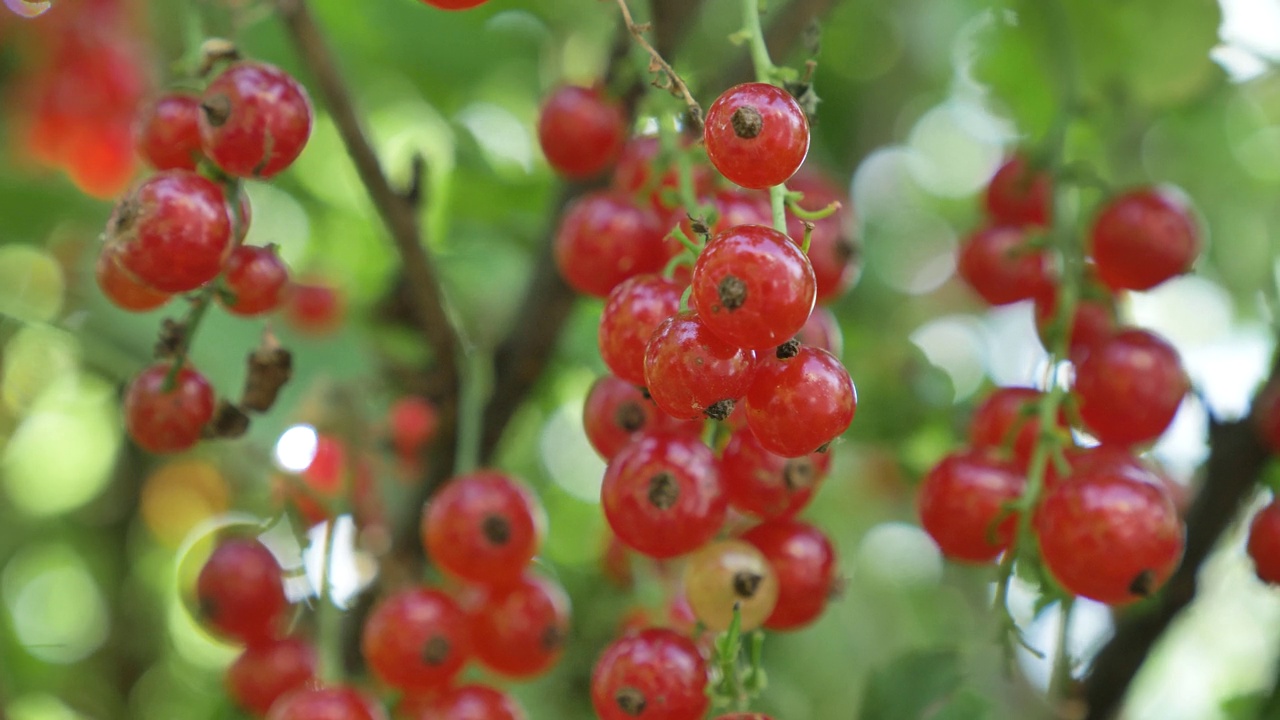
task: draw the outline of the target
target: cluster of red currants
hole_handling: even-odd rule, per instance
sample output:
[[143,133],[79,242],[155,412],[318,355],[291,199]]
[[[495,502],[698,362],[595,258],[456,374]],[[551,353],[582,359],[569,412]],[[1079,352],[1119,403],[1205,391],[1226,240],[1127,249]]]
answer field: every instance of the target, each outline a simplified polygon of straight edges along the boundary
[[[1046,347],[1058,352],[1058,337],[1074,372],[1064,407],[1046,406],[1050,393],[1024,387],[998,388],[981,403],[971,420],[969,447],[947,456],[928,473],[919,492],[920,521],[948,557],[965,562],[987,563],[1011,547],[1022,511],[1034,513],[1031,523],[1046,570],[1066,592],[1117,606],[1148,596],[1167,580],[1181,559],[1185,530],[1175,499],[1175,484],[1139,453],[1167,429],[1190,387],[1177,350],[1152,331],[1119,325],[1116,313],[1117,292],[1148,290],[1189,270],[1201,247],[1197,224],[1185,202],[1172,191],[1145,186],[1105,198],[1092,225],[1078,287],[1069,288],[1050,248],[1034,238],[1052,225],[1052,177],[1020,156],[1005,163],[990,181],[985,200],[990,225],[967,238],[959,252],[959,275],[992,306],[1034,300],[1037,323]],[[1096,439],[1097,446],[1078,447],[1073,427]],[[1070,318],[1060,317],[1059,302],[1075,303]],[[1028,476],[1037,476],[1036,497],[1028,497]]]

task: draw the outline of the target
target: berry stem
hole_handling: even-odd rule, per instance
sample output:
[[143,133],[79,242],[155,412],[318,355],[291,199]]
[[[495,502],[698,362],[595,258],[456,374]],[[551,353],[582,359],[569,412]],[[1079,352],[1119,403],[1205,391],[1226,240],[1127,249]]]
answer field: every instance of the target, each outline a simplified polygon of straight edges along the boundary
[[171,351],[172,364],[165,379],[164,388],[166,392],[172,391],[176,384],[177,376],[185,361],[197,329],[203,320],[221,285],[219,281],[215,279],[199,290],[194,296],[186,316],[180,323],[181,329],[178,343]]
[[[776,68],[771,59],[765,39],[760,17],[761,13],[760,0],[742,0],[745,26],[743,31],[748,41],[756,76],[758,82],[774,84]],[[786,200],[788,193],[784,183],[769,188],[772,223],[775,230],[787,234],[786,214]]]
[[1074,604],[1074,598],[1068,597],[1060,602],[1059,610],[1061,614],[1058,632],[1057,643],[1048,693],[1050,699],[1067,697],[1070,690],[1070,685],[1072,681],[1071,658],[1069,650],[1070,623]]
[[465,355],[458,420],[457,449],[454,467],[454,476],[474,471],[480,466],[481,442],[483,432],[484,412],[493,384],[493,368],[492,357],[488,351],[480,348],[473,348]]
[[637,44],[650,56],[652,62],[666,77],[673,93],[682,98],[686,105],[689,118],[694,130],[701,134],[703,127],[703,111],[683,80],[661,54],[644,36],[644,32],[648,29],[648,25],[639,25],[635,23],[626,0],[616,0],[625,25]]
[[327,683],[338,683],[343,677],[342,653],[342,634],[341,630],[342,614],[332,600],[331,581],[331,567],[336,535],[336,524],[340,514],[333,510],[324,526],[325,533],[323,542],[317,606],[317,646],[320,664],[320,678]]

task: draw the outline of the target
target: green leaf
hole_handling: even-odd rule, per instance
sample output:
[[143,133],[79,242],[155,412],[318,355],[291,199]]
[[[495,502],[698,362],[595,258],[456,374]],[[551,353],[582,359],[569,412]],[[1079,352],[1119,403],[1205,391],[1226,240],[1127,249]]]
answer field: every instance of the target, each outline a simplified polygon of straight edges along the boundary
[[992,709],[990,703],[971,690],[963,690],[948,701],[944,706],[926,715],[927,720],[986,720],[992,717]]
[[954,649],[930,649],[915,651],[897,658],[871,674],[858,717],[862,720],[918,720],[929,716],[932,709],[949,700],[960,688],[963,678],[959,652]]

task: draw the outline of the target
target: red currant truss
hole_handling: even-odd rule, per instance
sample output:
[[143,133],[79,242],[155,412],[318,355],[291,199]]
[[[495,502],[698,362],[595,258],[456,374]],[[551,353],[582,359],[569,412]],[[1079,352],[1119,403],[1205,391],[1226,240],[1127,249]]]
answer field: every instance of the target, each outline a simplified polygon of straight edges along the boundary
[[989,304],[998,306],[1035,298],[1051,287],[1053,274],[1051,257],[1046,251],[1032,246],[1024,230],[1008,226],[995,226],[979,230],[967,238],[960,247],[957,263],[957,271],[970,287]]
[[1043,499],[1034,521],[1045,566],[1067,592],[1111,605],[1121,605],[1150,596],[1168,580],[1182,556],[1185,530],[1173,502],[1157,477],[1140,467],[1125,463],[1100,463],[1075,472],[1067,481],[1056,484]]
[[808,152],[810,137],[808,121],[801,107],[787,91],[771,84],[755,82],[737,85],[724,92],[709,108],[705,122],[704,139],[708,157],[713,165],[725,178],[745,188],[763,189],[784,183],[799,169]]
[[1168,428],[1190,386],[1177,351],[1161,337],[1146,330],[1128,329],[1119,332],[1095,348],[1078,367],[1073,388],[1080,400],[1079,410],[1086,429],[1104,443],[1130,445],[1146,443],[1156,439]]
[[315,649],[309,642],[300,638],[290,637],[266,642],[246,649],[227,669],[225,683],[228,694],[239,707],[257,716],[264,716],[280,697],[294,690],[314,684],[317,670],[317,658]]
[[242,245],[234,249],[227,260],[223,279],[227,297],[220,296],[220,302],[230,313],[241,316],[250,317],[272,312],[281,304],[288,285],[288,270],[274,246],[262,247]]
[[471,638],[466,614],[451,597],[440,591],[426,588],[410,588],[395,593],[383,599],[374,609],[365,624],[361,640],[362,652],[374,675],[389,686],[408,691],[420,691],[440,689],[448,686],[461,670],[471,653]]
[[431,499],[424,509],[421,529],[424,546],[429,557],[448,573],[468,581],[490,585],[508,585],[518,581],[524,568],[536,553],[546,524],[545,514],[540,504],[524,484],[504,473],[494,470],[479,470],[452,479]]
[[707,544],[690,555],[686,561],[683,577],[684,593],[696,618],[710,630],[722,632],[729,628],[737,610],[742,632],[759,628],[774,610],[778,599],[779,589],[777,576],[768,560],[754,545],[739,539],[724,539]]
[[1092,231],[1090,250],[1096,265],[1099,278],[1107,285],[1116,289],[1147,290],[1189,271],[1200,250],[1201,242],[1199,229],[1184,199],[1173,191],[1147,187],[1133,190],[1111,199],[1099,213]]
[[621,104],[606,95],[601,87],[561,86],[551,93],[541,108],[537,129],[540,143],[549,164],[561,175],[573,179],[583,179],[599,174],[613,164],[622,149],[627,129],[627,122]]
[[597,379],[588,393],[585,403],[583,421],[588,439],[599,454],[608,461],[632,439],[641,433],[652,432],[673,432],[699,437],[704,425],[700,422],[675,419],[663,412],[637,387],[610,375],[605,375]]
[[1008,547],[1016,530],[1017,516],[1009,506],[1019,499],[1026,483],[1025,476],[1011,463],[983,450],[963,450],[948,455],[930,470],[919,488],[917,505],[923,528],[934,540],[943,554],[953,560],[974,563],[988,563]]
[[605,297],[621,282],[636,275],[660,272],[666,260],[661,239],[663,233],[654,211],[639,207],[631,198],[619,193],[597,192],[580,197],[566,211],[553,241],[554,256],[561,274],[569,285],[582,294]]
[[721,468],[724,485],[730,504],[737,510],[763,518],[792,517],[810,503],[818,486],[826,476],[831,462],[831,453],[814,453],[794,458],[785,458],[765,450],[751,432],[744,428],[734,432],[722,453]]
[[1280,505],[1273,500],[1255,515],[1250,524],[1247,543],[1247,551],[1254,564],[1256,576],[1262,581],[1272,585],[1280,584]]
[[286,169],[301,153],[310,135],[313,118],[312,106],[305,88],[286,72],[269,64],[248,61],[232,64],[210,83],[202,95],[199,127],[203,147],[209,158],[224,172],[237,177],[267,179]]
[[426,4],[436,8],[450,11],[471,9],[484,4],[489,0],[423,0]]
[[169,93],[160,96],[146,106],[138,118],[135,130],[139,153],[147,163],[157,170],[181,169],[195,171],[199,160],[203,157],[199,127],[200,100],[196,95],[185,93]]
[[227,538],[219,543],[199,573],[196,586],[196,599],[202,619],[219,634],[255,647],[272,641],[283,633],[290,605],[285,595],[282,569],[272,553],[254,538]]
[[265,720],[387,720],[386,710],[374,700],[354,688],[343,686],[307,688],[296,690],[286,695],[274,704]]
[[793,338],[806,322],[814,306],[816,291],[813,269],[808,259],[796,244],[785,234],[764,225],[741,225],[715,235],[699,256],[693,270],[691,303],[707,328],[727,342],[738,347],[754,350],[772,349]]
[[[971,420],[969,434],[970,444],[977,449],[987,450],[1013,459],[1016,467],[1024,474],[1028,471],[1036,445],[1043,433],[1038,416],[1038,407],[1044,396],[1040,391],[1026,387],[1000,387],[991,392],[976,409]],[[1065,414],[1058,412],[1058,427],[1067,426]]]
[[139,282],[122,269],[111,252],[102,252],[95,263],[95,277],[98,285],[104,296],[115,306],[131,312],[144,312],[156,309],[166,304],[172,298],[171,294],[158,291]]
[[[841,206],[834,214],[809,222],[813,225],[807,255],[814,269],[818,303],[829,303],[844,295],[857,281],[860,275],[859,249],[852,206],[846,193],[829,178],[815,170],[802,168],[788,182],[788,190],[804,193],[798,205],[807,211],[819,211],[837,202]],[[802,242],[806,232],[805,221],[787,209],[787,233],[796,242]]]
[[474,684],[454,687],[437,694],[421,697],[406,698],[400,705],[401,716],[409,720],[528,720],[528,716],[518,702],[508,694],[489,686]]
[[624,636],[606,648],[596,663],[591,680],[592,703],[601,720],[701,720],[709,708],[710,700],[704,691],[708,678],[708,669],[696,645],[689,639],[671,630],[652,628]]
[[745,395],[756,373],[757,361],[755,353],[727,342],[712,332],[694,312],[686,311],[676,314],[659,325],[648,342],[645,353],[645,372],[647,388],[653,400],[661,410],[674,417],[684,419],[708,417],[722,421],[730,415],[737,399]]
[[847,371],[833,355],[821,349],[800,346],[793,355],[786,351],[762,359],[751,386],[745,397],[747,426],[765,450],[787,458],[799,458],[824,449],[850,426],[856,410],[857,400],[855,387]]
[[645,347],[654,331],[663,321],[679,312],[683,286],[656,273],[635,276],[620,283],[609,293],[602,312],[598,333],[598,342],[601,356],[606,365],[618,378],[637,385],[645,385],[644,362]]
[[200,440],[204,427],[213,417],[215,410],[215,395],[212,387],[204,376],[185,364],[174,372],[172,361],[161,361],[145,369],[130,383],[125,392],[123,407],[126,427],[130,436],[140,447],[155,454],[174,453],[191,448]]
[[143,181],[117,203],[107,225],[104,252],[110,254],[123,270],[142,284],[162,292],[177,293],[194,290],[219,275],[231,241],[231,225],[230,212],[222,189],[211,181],[190,171],[171,170],[158,173]]
[[719,531],[726,515],[727,503],[720,476],[718,463],[712,451],[698,439],[666,433],[642,435],[623,448],[608,464],[602,483],[602,504],[606,519],[619,539],[640,553],[658,559],[675,557],[689,552],[705,544]]
[[570,601],[562,588],[554,581],[526,571],[513,586],[487,589],[470,614],[474,654],[489,669],[506,676],[516,678],[532,678],[549,670],[562,654],[570,627]]
[[837,590],[838,583],[835,573],[835,554],[833,546],[825,534],[812,525],[792,520],[773,520],[754,527],[740,536],[761,552],[776,574],[779,589],[777,602],[772,612],[765,621],[764,627],[775,630],[794,630],[811,624],[821,615],[829,600]]
[[985,196],[985,208],[992,222],[1001,225],[1047,227],[1051,224],[1053,181],[1048,172],[1035,168],[1024,155],[1015,155],[1005,161],[989,181]]

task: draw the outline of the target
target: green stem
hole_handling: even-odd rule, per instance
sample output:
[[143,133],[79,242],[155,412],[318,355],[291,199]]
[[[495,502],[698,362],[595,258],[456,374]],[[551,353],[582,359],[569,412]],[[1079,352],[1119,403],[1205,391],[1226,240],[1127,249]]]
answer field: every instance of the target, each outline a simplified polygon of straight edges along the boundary
[[681,203],[687,213],[692,217],[701,213],[702,209],[699,204],[693,179],[692,163],[680,143],[680,131],[673,114],[663,112],[659,138],[662,150],[671,158],[676,167],[678,182],[677,187]]
[[317,643],[320,665],[320,678],[327,683],[337,683],[343,678],[341,613],[332,601],[331,580],[331,568],[336,537],[336,524],[341,515],[335,512],[330,517],[325,527],[325,534],[322,553],[322,564],[320,573],[317,614]]
[[1067,698],[1072,680],[1071,663],[1069,648],[1070,621],[1074,604],[1074,598],[1067,598],[1060,603],[1060,611],[1061,615],[1056,649],[1048,694],[1050,700]]
[[484,411],[491,391],[493,378],[492,358],[487,350],[472,348],[464,357],[458,424],[457,453],[454,470],[455,476],[470,472],[479,468],[483,433]]
[[182,323],[182,336],[179,343],[172,356],[172,364],[166,377],[163,388],[167,392],[172,391],[176,384],[178,373],[183,366],[197,330],[205,317],[210,306],[220,286],[219,282],[215,280],[207,285],[197,293],[187,314]]
[[775,229],[782,233],[786,234],[787,230],[786,215],[786,202],[787,190],[785,184],[779,184],[770,188],[770,194],[772,221]]
[[760,18],[761,13],[759,0],[742,0],[745,23],[744,30],[748,40],[750,52],[756,75],[756,81],[764,83],[772,83],[775,71],[775,67],[771,59],[764,37],[764,33]]

